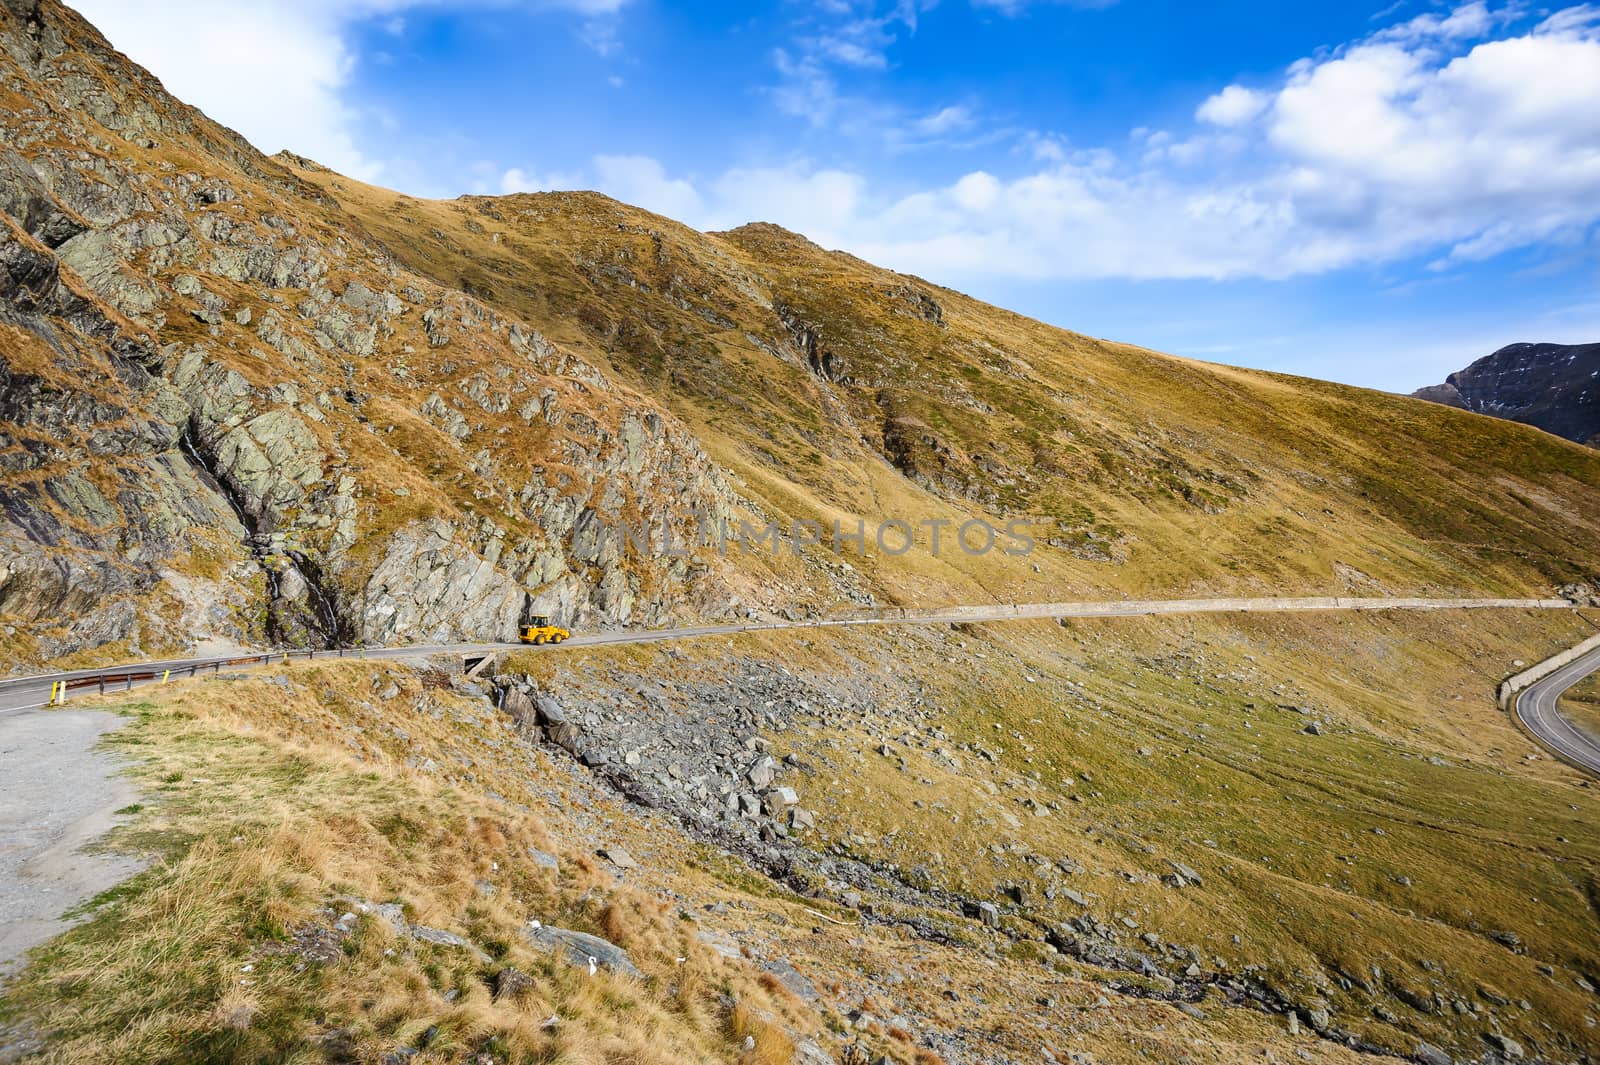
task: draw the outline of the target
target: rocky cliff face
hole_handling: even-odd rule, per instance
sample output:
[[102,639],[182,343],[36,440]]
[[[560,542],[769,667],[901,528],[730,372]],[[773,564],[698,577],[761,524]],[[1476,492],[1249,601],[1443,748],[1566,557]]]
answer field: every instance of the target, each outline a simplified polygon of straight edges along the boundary
[[[161,646],[206,636],[304,643],[510,637],[524,613],[552,613],[584,625],[657,622],[700,592],[708,610],[722,606],[709,565],[671,556],[663,545],[692,536],[695,512],[727,514],[733,499],[695,440],[669,415],[521,322],[402,269],[320,190],[168,95],[73,13],[55,4],[4,0],[0,19],[0,613],[51,634],[40,650],[45,656],[112,641]],[[652,534],[631,547],[599,532],[625,522]]]
[[1533,425],[1553,434],[1594,447],[1600,447],[1600,344],[1568,345],[1548,343],[1519,343],[1509,345],[1449,376],[1444,384],[1426,387],[1412,394],[1417,398]]

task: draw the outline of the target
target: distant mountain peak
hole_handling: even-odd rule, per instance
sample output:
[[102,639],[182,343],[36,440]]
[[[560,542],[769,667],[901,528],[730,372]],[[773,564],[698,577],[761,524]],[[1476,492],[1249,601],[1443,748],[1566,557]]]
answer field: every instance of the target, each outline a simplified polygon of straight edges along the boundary
[[1600,343],[1573,345],[1549,343],[1518,342],[1510,344],[1448,376],[1443,384],[1424,387],[1411,394],[1416,398],[1536,426],[1552,434],[1600,448]]

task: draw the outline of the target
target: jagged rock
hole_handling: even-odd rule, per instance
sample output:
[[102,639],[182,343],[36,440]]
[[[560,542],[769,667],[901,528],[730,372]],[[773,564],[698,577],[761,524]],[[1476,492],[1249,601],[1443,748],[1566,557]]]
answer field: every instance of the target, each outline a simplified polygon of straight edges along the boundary
[[1495,1032],[1491,1032],[1484,1035],[1486,1042],[1508,1060],[1519,1060],[1525,1057],[1525,1050],[1520,1042],[1506,1035]]
[[600,849],[598,853],[619,869],[634,870],[639,868],[637,861],[622,847],[613,845]]
[[835,1058],[829,1054],[813,1039],[807,1038],[796,1042],[793,1057],[794,1065],[837,1065]]
[[1423,1065],[1454,1065],[1452,1057],[1433,1044],[1423,1041],[1417,1044],[1414,1053],[1415,1058]]
[[763,755],[754,762],[745,772],[746,779],[757,789],[763,789],[771,785],[776,775],[778,764],[770,755]]
[[625,950],[597,936],[547,925],[528,929],[526,935],[531,944],[541,949],[554,952],[575,966],[588,969],[592,958],[596,968],[641,978],[642,974],[632,962]]
[[88,224],[58,203],[28,162],[13,150],[0,151],[0,210],[13,217],[21,229],[48,247],[55,248],[85,230]]

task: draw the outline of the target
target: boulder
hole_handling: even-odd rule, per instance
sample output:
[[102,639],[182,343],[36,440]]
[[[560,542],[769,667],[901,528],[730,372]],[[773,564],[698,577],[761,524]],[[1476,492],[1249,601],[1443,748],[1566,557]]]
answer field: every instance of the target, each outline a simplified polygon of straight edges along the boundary
[[809,1038],[798,1041],[795,1045],[793,1059],[794,1065],[837,1065],[836,1060],[821,1047],[815,1040]]
[[534,982],[529,975],[513,967],[506,967],[497,972],[493,979],[493,993],[495,1001],[519,999],[533,987]]
[[773,783],[776,775],[778,763],[769,755],[761,755],[746,771],[745,775],[750,784],[759,789],[765,789]]
[[564,710],[554,698],[544,693],[539,693],[532,697],[537,716],[537,722],[541,725],[548,727],[568,723],[568,718]]
[[626,850],[619,846],[609,846],[598,851],[599,855],[605,858],[619,869],[630,870],[638,869],[639,865]]
[[532,725],[537,723],[535,704],[525,693],[515,687],[507,688],[501,704],[502,711],[519,725]]
[[819,1000],[819,995],[814,985],[787,960],[780,958],[762,964],[760,969],[774,977],[788,990],[808,1003],[814,1004]]
[[599,937],[577,931],[550,926],[541,926],[527,930],[527,938],[531,944],[543,950],[553,952],[575,966],[586,969],[590,968],[592,958],[594,967],[615,973],[642,978],[643,975],[631,961],[625,950]]
[[1525,1051],[1522,1045],[1515,1039],[1500,1033],[1492,1032],[1485,1035],[1485,1040],[1507,1060],[1519,1060],[1525,1057]]

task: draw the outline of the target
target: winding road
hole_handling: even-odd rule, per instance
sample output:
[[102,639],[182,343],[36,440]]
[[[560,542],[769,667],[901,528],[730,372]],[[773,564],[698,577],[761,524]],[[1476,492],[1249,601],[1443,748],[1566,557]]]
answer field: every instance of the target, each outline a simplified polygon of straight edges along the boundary
[[[636,644],[777,629],[1053,619],[1196,614],[1349,611],[1422,611],[1476,609],[1571,609],[1574,604],[1562,599],[1363,597],[1260,597],[1157,600],[1116,600],[1037,603],[960,605],[926,609],[890,608],[856,616],[786,620],[754,620],[742,623],[649,630],[626,630],[578,635],[565,642],[564,648],[616,644]],[[110,677],[112,689],[128,689],[150,683],[166,670],[177,676],[203,671],[220,673],[262,665],[263,655],[243,655],[230,658],[193,658],[142,662],[0,680],[0,716],[48,704],[54,684]],[[515,643],[448,643],[347,649],[342,656],[385,659],[498,653],[525,647]],[[317,652],[332,657],[335,652]]]
[[1600,776],[1600,739],[1574,725],[1559,713],[1558,701],[1565,691],[1589,675],[1600,670],[1600,647],[1528,686],[1517,695],[1512,705],[1513,712],[1531,734],[1563,761]]
[[[8,782],[0,792],[0,977],[29,948],[66,927],[57,916],[82,899],[136,871],[138,862],[124,857],[83,855],[79,845],[103,832],[132,795],[107,756],[96,749],[99,737],[119,721],[104,713],[38,713],[58,683],[76,681],[76,690],[125,690],[160,681],[169,670],[175,677],[242,670],[289,657],[280,652],[224,658],[190,658],[61,672],[0,681],[0,778]],[[1248,612],[1411,611],[1478,609],[1572,609],[1568,601],[1528,599],[1321,598],[1147,600],[959,606],[922,610],[896,609],[858,616],[597,633],[575,636],[555,651],[610,644],[636,644],[775,629]],[[1512,712],[1539,741],[1568,763],[1600,775],[1600,740],[1578,729],[1558,713],[1557,700],[1571,686],[1600,668],[1599,646],[1524,688],[1511,702]],[[524,648],[516,643],[444,643],[314,652],[316,658],[404,659],[446,655],[490,655]]]
[[[1572,609],[1573,603],[1559,599],[1344,597],[1263,597],[1160,600],[1121,600],[1010,604],[962,605],[928,609],[893,608],[856,616],[791,620],[754,620],[741,623],[648,630],[625,630],[577,635],[564,643],[566,649],[613,644],[639,644],[768,630],[832,627],[1195,614],[1342,611],[1423,611],[1477,609]],[[0,717],[47,705],[57,683],[104,681],[108,690],[125,690],[155,682],[169,670],[174,677],[248,669],[276,657],[256,654],[227,658],[190,658],[87,669],[0,680]],[[1516,696],[1511,709],[1529,732],[1557,756],[1580,769],[1600,775],[1600,739],[1583,731],[1561,716],[1556,704],[1563,691],[1600,668],[1599,648],[1530,685]],[[342,652],[316,652],[318,657],[355,657],[375,659],[424,658],[437,655],[497,654],[525,648],[518,643],[469,643],[465,642],[348,649]]]

